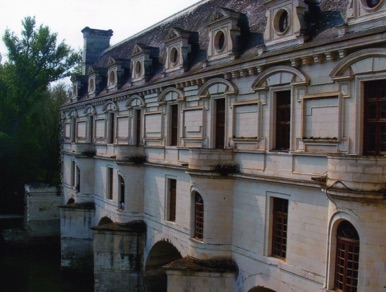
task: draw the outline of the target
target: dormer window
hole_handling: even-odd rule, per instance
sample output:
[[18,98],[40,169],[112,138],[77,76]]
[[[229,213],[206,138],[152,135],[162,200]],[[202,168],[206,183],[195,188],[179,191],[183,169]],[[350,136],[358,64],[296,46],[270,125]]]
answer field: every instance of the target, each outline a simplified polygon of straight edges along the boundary
[[308,1],[297,1],[285,0],[283,1],[265,1],[264,4],[266,8],[267,23],[264,34],[265,45],[268,51],[291,46],[298,45],[304,43],[308,26],[307,22],[305,20],[305,15],[309,7],[304,3]]
[[[209,36],[208,59],[209,63],[216,63],[220,61],[229,61],[237,58],[240,52],[240,37],[248,32],[248,27],[245,15],[226,8],[220,8],[214,13],[208,26],[209,30]],[[243,37],[248,37],[244,35]]]
[[107,84],[108,90],[116,90],[123,84],[129,73],[129,60],[110,57],[107,64],[108,68],[108,75]]
[[189,66],[189,57],[198,41],[197,38],[197,34],[193,32],[189,32],[179,28],[174,27],[169,30],[167,35],[165,43],[166,48],[165,73],[176,72],[184,72]]
[[131,64],[132,68],[131,71],[132,81],[135,83],[141,82],[145,82],[149,80],[154,69],[158,62],[159,48],[152,47],[142,44],[135,44],[132,55],[132,59]]
[[352,1],[348,6],[346,15],[348,20],[347,22],[348,26],[347,32],[365,31],[371,29],[378,27],[383,27],[385,22],[386,16],[386,0],[361,0],[356,2]]

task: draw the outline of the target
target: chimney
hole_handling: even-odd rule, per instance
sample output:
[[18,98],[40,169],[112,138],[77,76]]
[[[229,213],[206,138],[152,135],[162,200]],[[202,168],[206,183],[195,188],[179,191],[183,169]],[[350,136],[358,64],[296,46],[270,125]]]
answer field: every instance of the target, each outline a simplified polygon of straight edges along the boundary
[[111,29],[105,30],[92,29],[86,26],[82,31],[84,40],[82,62],[82,75],[86,75],[89,67],[97,60],[104,50],[110,47],[110,39],[113,34],[113,32]]

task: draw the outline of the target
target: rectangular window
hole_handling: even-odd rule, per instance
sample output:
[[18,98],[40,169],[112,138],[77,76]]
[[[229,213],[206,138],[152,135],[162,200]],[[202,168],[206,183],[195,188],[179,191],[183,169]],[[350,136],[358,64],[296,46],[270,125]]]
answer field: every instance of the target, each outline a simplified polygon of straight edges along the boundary
[[221,99],[217,99],[216,101],[215,108],[216,112],[215,121],[215,148],[218,149],[222,149],[224,148],[225,136],[225,99],[223,98]]
[[108,167],[107,170],[107,183],[106,187],[107,195],[107,199],[112,200],[113,198],[113,168]]
[[386,155],[386,79],[382,80],[370,81],[364,83],[364,155]]
[[71,124],[71,142],[74,142],[72,143],[76,142],[76,135],[77,137],[76,129],[77,125],[76,124],[76,120],[77,119],[73,118]]
[[114,113],[110,113],[109,116],[109,120],[108,118],[109,124],[108,139],[108,143],[111,144],[113,144],[115,139],[115,117]]
[[275,138],[276,143],[275,150],[280,150],[285,151],[289,150],[290,146],[290,129],[291,107],[291,91],[280,91],[276,93],[276,140]]
[[168,179],[168,213],[167,220],[175,222],[176,220],[176,199],[177,187],[177,183],[176,179]]
[[71,164],[71,168],[70,181],[70,185],[73,187],[75,187],[76,181],[76,165],[75,161],[72,161]]
[[177,146],[178,144],[178,105],[176,104],[172,105],[170,105],[170,125],[169,129],[170,133],[170,146]]
[[280,198],[273,198],[273,203],[272,226],[272,246],[271,255],[282,259],[286,259],[287,235],[288,208],[288,200]]
[[140,145],[141,137],[141,110],[135,110],[135,145]]
[[94,142],[94,118],[95,117],[91,116],[89,118],[89,142],[92,143]]

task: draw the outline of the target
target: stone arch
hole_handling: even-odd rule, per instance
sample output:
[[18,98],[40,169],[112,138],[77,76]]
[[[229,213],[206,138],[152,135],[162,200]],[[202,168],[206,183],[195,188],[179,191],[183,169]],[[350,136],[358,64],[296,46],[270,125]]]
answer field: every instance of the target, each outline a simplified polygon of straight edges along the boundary
[[111,220],[112,219],[106,216],[105,216],[101,218],[98,223],[98,226],[101,226],[107,224],[113,223],[113,221]]
[[127,101],[125,105],[126,108],[139,107],[143,107],[145,104],[144,99],[140,96],[136,94],[131,96],[130,97]]
[[116,103],[112,101],[109,101],[105,103],[102,109],[103,112],[115,111],[119,111],[119,109]]
[[238,93],[238,89],[236,85],[232,82],[221,78],[213,78],[208,81],[202,85],[198,92],[199,99],[200,98],[207,98],[212,94],[222,94],[229,95],[236,94]]
[[252,89],[256,90],[267,87],[282,84],[296,84],[294,85],[308,84],[309,78],[303,73],[299,70],[293,67],[285,66],[279,65],[281,66],[275,66],[263,71],[259,74],[257,78],[252,84]]
[[248,292],[277,292],[274,290],[270,289],[263,286],[256,286],[248,290]]
[[96,114],[96,110],[94,106],[88,105],[90,106],[87,106],[85,110],[82,112],[86,115],[94,115]]
[[69,118],[78,118],[78,111],[74,109],[75,110],[71,110],[68,115]]
[[161,104],[167,103],[169,101],[181,101],[185,100],[185,97],[183,91],[180,90],[172,87],[169,87],[162,91],[158,99],[158,103]]
[[358,233],[359,239],[362,238],[363,231],[359,222],[354,213],[350,214],[349,212],[341,211],[337,211],[331,216],[329,224],[328,245],[328,256],[327,269],[326,286],[331,288],[334,284],[335,276],[334,271],[335,273],[336,250],[337,242],[337,234],[339,225],[343,222],[347,222],[351,224],[355,229]]
[[349,55],[339,62],[337,66],[331,71],[330,76],[332,79],[336,79],[346,77],[350,77],[357,74],[370,73],[382,71],[386,71],[386,49],[378,48],[371,48],[358,51]]
[[181,254],[175,246],[167,240],[162,240],[155,243],[150,250],[147,257],[145,265],[144,282],[145,287],[147,292],[167,292],[167,277],[166,272],[163,266],[174,261],[182,258]]

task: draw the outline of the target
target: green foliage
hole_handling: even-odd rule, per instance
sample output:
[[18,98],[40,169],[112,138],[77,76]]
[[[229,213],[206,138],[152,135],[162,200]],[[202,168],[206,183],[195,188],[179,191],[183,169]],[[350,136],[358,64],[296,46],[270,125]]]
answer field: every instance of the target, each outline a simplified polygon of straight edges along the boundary
[[6,61],[0,67],[0,163],[2,167],[0,173],[0,184],[2,188],[0,192],[7,193],[14,193],[14,189],[22,192],[24,183],[38,182],[53,183],[58,176],[59,168],[60,111],[59,107],[67,98],[67,90],[63,84],[53,88],[49,88],[50,83],[71,74],[71,70],[81,61],[81,54],[73,51],[70,47],[63,42],[57,43],[57,33],[51,33],[49,27],[41,25],[38,28],[34,17],[26,17],[22,22],[22,29],[20,37],[6,29],[3,40],[8,51]]

